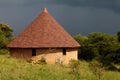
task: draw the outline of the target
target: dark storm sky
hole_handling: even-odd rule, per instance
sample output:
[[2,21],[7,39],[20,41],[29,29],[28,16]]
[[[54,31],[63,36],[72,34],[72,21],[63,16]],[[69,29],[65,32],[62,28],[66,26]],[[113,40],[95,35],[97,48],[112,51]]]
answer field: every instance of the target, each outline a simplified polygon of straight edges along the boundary
[[14,31],[14,35],[17,35],[31,23],[41,12],[44,7],[46,7],[51,15],[72,35],[75,35],[79,33],[83,35],[86,35],[92,32],[102,32],[110,34],[116,34],[120,29],[120,0],[0,0],[0,22],[3,22],[8,24],[12,27]]

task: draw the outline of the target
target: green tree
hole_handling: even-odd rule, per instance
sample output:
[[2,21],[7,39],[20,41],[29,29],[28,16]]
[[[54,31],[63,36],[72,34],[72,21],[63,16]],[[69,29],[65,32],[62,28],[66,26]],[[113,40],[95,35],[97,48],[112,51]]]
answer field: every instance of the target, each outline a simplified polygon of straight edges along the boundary
[[5,42],[5,36],[4,36],[2,31],[0,29],[0,48],[2,48],[4,46]]
[[78,44],[79,42],[81,46],[79,49],[78,53],[78,57],[79,59],[83,59],[89,61],[90,61],[96,57],[97,51],[95,47],[91,44],[88,42],[90,42],[87,36],[83,36],[79,34],[75,36],[74,37],[74,38],[77,42],[78,40]]
[[74,36],[74,38],[82,47],[84,44],[88,39],[88,37],[84,36],[81,35],[81,34],[77,34],[79,35]]
[[101,32],[94,32],[92,33],[91,33],[87,36],[83,36],[79,34],[73,37],[78,41],[78,44],[79,42],[81,46],[79,50],[78,58],[81,59],[85,60],[90,61],[94,59],[99,61],[103,63],[103,64],[107,66],[107,65],[111,65],[111,63],[116,63],[120,64],[120,44],[119,40],[120,36],[120,32],[116,34],[118,35],[117,36],[115,35],[106,34]]
[[9,25],[2,23],[0,23],[0,48],[6,48],[6,46],[12,39],[12,34],[13,30],[11,29]]
[[118,41],[120,42],[120,31],[117,32]]
[[99,55],[98,57],[99,61],[100,61],[105,64],[110,64],[112,60],[113,61],[112,57],[113,58],[114,57],[115,58],[113,54],[116,54],[116,52],[118,45],[117,37],[112,35],[107,34],[98,32],[95,33],[92,33],[88,35],[88,38],[90,42],[90,44],[91,44],[95,45],[93,46],[97,48]]

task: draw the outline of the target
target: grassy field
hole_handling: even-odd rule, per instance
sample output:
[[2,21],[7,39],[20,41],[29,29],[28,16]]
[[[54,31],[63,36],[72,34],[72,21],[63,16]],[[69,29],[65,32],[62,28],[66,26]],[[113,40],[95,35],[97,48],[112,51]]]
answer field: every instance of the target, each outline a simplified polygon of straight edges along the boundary
[[90,70],[89,63],[84,61],[80,61],[80,66],[78,70],[79,74],[80,75],[71,73],[71,69],[67,66],[54,65],[50,65],[46,64],[47,65],[33,64],[29,63],[23,60],[18,60],[10,58],[9,55],[0,55],[0,80],[116,80],[120,80],[120,72],[114,71],[108,71],[104,70],[102,71],[102,75],[101,79],[99,79],[97,75],[95,75],[91,69]]

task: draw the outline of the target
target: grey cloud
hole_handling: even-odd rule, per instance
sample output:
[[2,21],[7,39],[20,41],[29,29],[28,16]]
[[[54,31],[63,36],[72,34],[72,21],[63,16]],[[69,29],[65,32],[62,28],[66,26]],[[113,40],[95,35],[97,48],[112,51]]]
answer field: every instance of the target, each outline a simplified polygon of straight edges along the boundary
[[120,12],[120,0],[58,0],[60,1],[56,1],[56,3],[61,4],[67,5],[70,6],[74,6],[75,7],[77,6],[80,7],[78,6],[83,7],[91,7],[98,8],[107,9],[111,10],[115,12]]
[[21,6],[31,5],[45,3],[53,3],[54,0],[50,1],[46,0],[0,0],[0,7],[4,7],[13,6],[18,6],[23,5]]
[[44,4],[55,4],[66,5],[76,7],[80,7],[78,6],[83,7],[90,7],[99,8],[111,10],[115,12],[120,12],[120,0],[0,0],[0,7],[17,6],[15,5],[19,6],[21,5],[24,6],[28,6],[35,5],[39,4],[37,5]]
[[[110,33],[115,33],[120,29],[119,25],[120,27],[119,19],[120,21],[120,15],[112,12],[108,10],[111,10],[115,12],[120,12],[120,1],[118,0],[68,0],[70,1],[66,0],[0,0],[0,12],[1,10],[0,17],[0,21],[2,21],[11,25],[14,30],[14,33],[15,35],[19,33],[39,14],[41,10],[40,9],[44,7],[47,7],[55,19],[62,24],[67,31],[74,35],[75,34],[79,33],[79,32],[86,35],[87,34],[96,31],[100,31]],[[91,9],[90,7],[99,8],[103,8],[101,9]],[[6,8],[1,8],[3,7],[8,7]],[[12,5],[12,9],[11,7]],[[27,6],[29,7],[26,7]]]

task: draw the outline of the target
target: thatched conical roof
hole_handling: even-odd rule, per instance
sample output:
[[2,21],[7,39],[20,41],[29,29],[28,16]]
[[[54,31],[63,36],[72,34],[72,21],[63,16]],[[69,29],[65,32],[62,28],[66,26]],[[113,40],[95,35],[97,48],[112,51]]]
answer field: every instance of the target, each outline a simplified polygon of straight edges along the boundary
[[42,12],[28,27],[20,34],[9,44],[8,45],[9,48],[70,48],[79,47],[80,45],[66,32],[63,28],[49,13],[45,7]]

